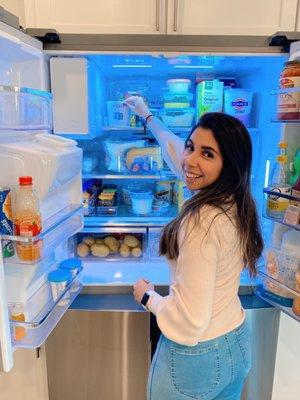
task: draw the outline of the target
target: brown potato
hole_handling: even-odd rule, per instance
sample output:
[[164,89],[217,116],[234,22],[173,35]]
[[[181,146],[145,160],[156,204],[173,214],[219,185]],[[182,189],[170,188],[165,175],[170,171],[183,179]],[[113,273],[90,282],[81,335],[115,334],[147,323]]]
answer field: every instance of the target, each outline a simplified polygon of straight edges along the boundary
[[120,247],[120,253],[121,257],[127,258],[128,256],[129,258],[130,252],[130,248],[124,243],[122,243]]
[[100,244],[93,244],[91,247],[91,253],[96,257],[106,257],[110,254],[110,250],[109,250],[108,246]]
[[120,247],[120,244],[118,240],[112,236],[108,236],[104,238],[104,242],[106,246],[108,246],[110,250],[114,253],[118,252]]
[[79,243],[77,247],[77,253],[79,257],[86,257],[90,252],[90,247],[85,243]]
[[133,235],[125,235],[124,239],[124,243],[128,246],[133,248],[134,247],[142,246],[141,245],[141,244],[139,240]]
[[82,242],[85,243],[90,246],[94,244],[95,242],[95,238],[91,236],[85,236],[84,238],[83,236]]
[[135,247],[131,249],[131,255],[134,257],[140,257],[142,254],[142,249],[139,247]]

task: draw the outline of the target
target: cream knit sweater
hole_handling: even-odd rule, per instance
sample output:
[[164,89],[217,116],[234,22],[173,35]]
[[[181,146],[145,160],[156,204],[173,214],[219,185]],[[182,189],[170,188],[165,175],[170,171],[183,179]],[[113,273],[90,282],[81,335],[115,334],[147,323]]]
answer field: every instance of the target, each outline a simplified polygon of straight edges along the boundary
[[[234,224],[234,210],[229,217],[215,208],[206,206],[201,209],[197,218],[182,221],[179,235],[179,256],[177,260],[168,261],[170,267],[171,279],[169,292],[168,296],[163,297],[154,291],[150,291],[150,297],[147,305],[150,311],[156,315],[159,328],[166,337],[180,344],[191,346],[195,345],[200,341],[206,341],[222,335],[236,328],[243,322],[245,315],[238,297],[238,291],[243,262],[236,228]],[[183,141],[167,129],[157,118],[153,118],[148,125],[154,135],[162,147],[164,159],[175,174],[181,179],[183,178],[181,159],[184,148]]]

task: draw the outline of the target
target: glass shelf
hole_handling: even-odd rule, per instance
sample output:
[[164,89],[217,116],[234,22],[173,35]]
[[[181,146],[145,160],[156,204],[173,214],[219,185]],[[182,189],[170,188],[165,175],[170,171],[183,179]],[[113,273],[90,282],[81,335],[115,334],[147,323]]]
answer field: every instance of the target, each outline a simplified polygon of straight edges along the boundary
[[83,226],[83,214],[81,205],[72,205],[54,215],[43,223],[44,230],[40,234],[33,237],[6,235],[0,235],[0,239],[12,242],[15,249],[15,255],[3,259],[6,264],[36,264],[43,258],[47,256],[51,253],[63,242],[81,230]]
[[148,174],[124,174],[114,173],[116,174],[106,172],[100,173],[94,172],[96,173],[90,172],[92,173],[83,173],[82,178],[85,179],[116,179],[129,180],[133,179],[138,180],[140,179],[145,180],[161,180],[166,179],[170,177],[175,177],[174,173],[172,171],[166,170],[161,170],[156,173],[147,175]]
[[[10,321],[12,333],[13,346],[16,348],[24,348],[33,349],[41,346],[50,334],[67,310],[73,301],[82,290],[82,270],[80,270],[57,299],[53,302],[51,291],[51,287],[48,281],[23,305],[24,309],[25,321],[21,322],[12,320]],[[36,316],[26,316],[26,307],[33,303],[39,302],[44,301],[45,306]]]
[[118,211],[117,215],[111,216],[84,216],[84,227],[93,226],[117,226],[129,226],[133,225],[138,226],[150,226],[163,225],[178,215],[178,209],[177,205],[171,205],[167,211],[161,215],[157,213],[153,212],[146,216],[135,215],[131,213],[125,205],[121,205],[118,207]]
[[[287,218],[287,210],[288,212],[290,207],[296,204],[300,208],[300,198],[290,195],[284,194],[272,189],[268,188],[263,188],[263,192],[265,195],[265,204],[264,208],[263,217],[277,223],[293,228],[293,229],[300,230],[300,225],[299,221],[294,223]],[[272,215],[272,211],[268,210],[268,202],[272,196],[273,202],[279,201],[283,199],[287,200],[286,209],[284,215],[279,218]],[[297,207],[294,208],[297,210]],[[275,215],[274,211],[273,212]]]
[[259,271],[259,276],[260,280],[259,284],[255,287],[255,294],[273,306],[279,309],[293,318],[299,322],[300,322],[300,315],[296,315],[292,308],[292,307],[296,298],[300,305],[300,293],[288,287],[261,271]]

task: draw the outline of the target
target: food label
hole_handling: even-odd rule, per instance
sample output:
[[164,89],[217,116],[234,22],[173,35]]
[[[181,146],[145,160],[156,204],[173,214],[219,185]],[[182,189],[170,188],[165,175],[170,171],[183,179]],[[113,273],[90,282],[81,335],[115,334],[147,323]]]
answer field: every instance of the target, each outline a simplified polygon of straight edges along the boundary
[[269,197],[267,203],[267,207],[270,211],[277,212],[284,212],[287,208],[290,203],[289,199],[284,198],[279,196],[282,194],[291,195],[291,188],[289,187],[279,187],[277,188],[272,188],[272,193],[273,191],[274,195],[269,194]]
[[[279,113],[295,113],[299,112],[300,100],[300,92],[288,92],[284,93],[280,93],[278,97],[278,107],[277,109]],[[300,87],[300,77],[285,77],[280,79],[279,84],[281,89],[285,89],[294,88]]]

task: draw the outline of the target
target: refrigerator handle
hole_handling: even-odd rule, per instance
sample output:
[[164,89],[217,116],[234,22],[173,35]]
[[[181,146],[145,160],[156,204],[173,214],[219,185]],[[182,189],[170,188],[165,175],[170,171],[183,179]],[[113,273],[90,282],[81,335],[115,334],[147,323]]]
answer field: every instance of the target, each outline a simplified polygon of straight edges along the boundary
[[157,32],[160,31],[160,5],[161,7],[160,3],[160,0],[156,0],[156,30]]
[[[0,342],[2,361],[2,368],[4,372],[8,372],[12,369],[13,365],[13,352],[11,338],[9,318],[8,309],[6,289],[5,283],[4,268],[1,238],[0,240]],[[0,364],[1,366],[1,359]]]
[[173,27],[173,31],[176,32],[177,32],[178,28],[178,0],[174,0],[174,14]]

